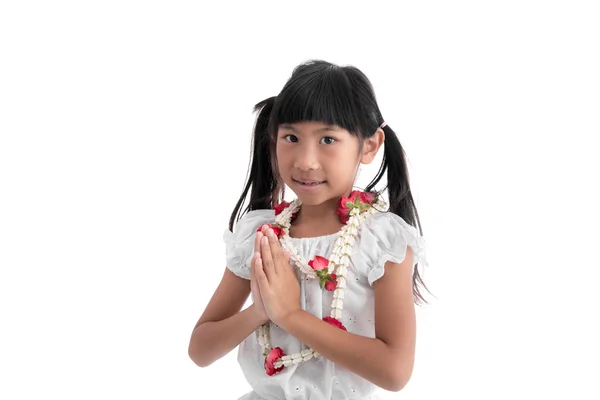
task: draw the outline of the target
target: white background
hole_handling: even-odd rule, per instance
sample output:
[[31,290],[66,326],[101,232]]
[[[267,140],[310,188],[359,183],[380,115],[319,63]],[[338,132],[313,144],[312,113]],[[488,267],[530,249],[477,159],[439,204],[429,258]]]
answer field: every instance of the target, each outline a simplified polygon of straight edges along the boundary
[[[428,247],[429,266],[423,276],[436,297],[428,296],[431,305],[418,308],[418,340],[415,370],[409,385],[399,393],[382,392],[385,399],[460,399],[600,398],[595,382],[599,373],[598,274],[597,242],[599,217],[597,142],[600,132],[599,16],[593,1],[414,2],[407,3],[291,2],[195,2],[157,1],[51,2],[5,1],[0,7],[0,311],[0,399],[235,399],[250,389],[237,365],[235,351],[204,370],[195,366],[187,355],[189,335],[226,268],[222,235],[245,180],[255,103],[277,94],[297,64],[314,57],[359,67],[372,81],[385,119],[398,134],[408,154],[413,189]],[[375,171],[365,168],[360,177],[368,182]]]

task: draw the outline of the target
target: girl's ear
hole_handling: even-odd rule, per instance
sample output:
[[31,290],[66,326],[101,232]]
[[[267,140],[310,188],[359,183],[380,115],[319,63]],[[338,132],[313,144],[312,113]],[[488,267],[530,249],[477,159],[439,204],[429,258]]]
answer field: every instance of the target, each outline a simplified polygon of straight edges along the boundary
[[372,162],[376,155],[379,149],[383,145],[385,138],[385,134],[382,128],[378,128],[376,132],[369,138],[365,139],[363,145],[363,149],[360,160],[361,164],[368,164]]

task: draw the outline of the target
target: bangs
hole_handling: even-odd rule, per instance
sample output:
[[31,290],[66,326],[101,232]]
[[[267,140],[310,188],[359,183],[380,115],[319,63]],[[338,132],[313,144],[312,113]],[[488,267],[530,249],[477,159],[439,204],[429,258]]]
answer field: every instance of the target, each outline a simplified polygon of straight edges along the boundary
[[320,71],[312,71],[305,73],[300,69],[294,73],[275,101],[274,108],[271,118],[271,132],[275,134],[280,124],[302,122],[320,122],[326,124],[336,125],[347,130],[352,134],[356,134],[358,130],[357,113],[351,85],[342,68],[328,66]]

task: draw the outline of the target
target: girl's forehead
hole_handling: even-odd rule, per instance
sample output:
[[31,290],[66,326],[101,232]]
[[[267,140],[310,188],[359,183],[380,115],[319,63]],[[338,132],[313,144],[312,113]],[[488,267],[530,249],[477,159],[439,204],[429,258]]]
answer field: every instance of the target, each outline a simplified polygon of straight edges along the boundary
[[279,127],[280,130],[289,130],[301,133],[317,133],[336,132],[347,131],[336,124],[328,124],[320,122],[314,121],[304,121],[302,122],[292,123],[288,123],[280,124]]

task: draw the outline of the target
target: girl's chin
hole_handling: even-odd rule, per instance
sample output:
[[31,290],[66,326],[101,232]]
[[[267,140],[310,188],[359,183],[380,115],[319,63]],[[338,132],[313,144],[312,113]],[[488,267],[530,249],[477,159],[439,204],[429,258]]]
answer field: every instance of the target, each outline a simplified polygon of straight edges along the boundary
[[342,196],[333,196],[329,193],[309,193],[297,192],[292,190],[297,198],[302,202],[302,205],[309,206],[317,206],[322,205],[325,203],[330,203],[337,206],[341,197]]

